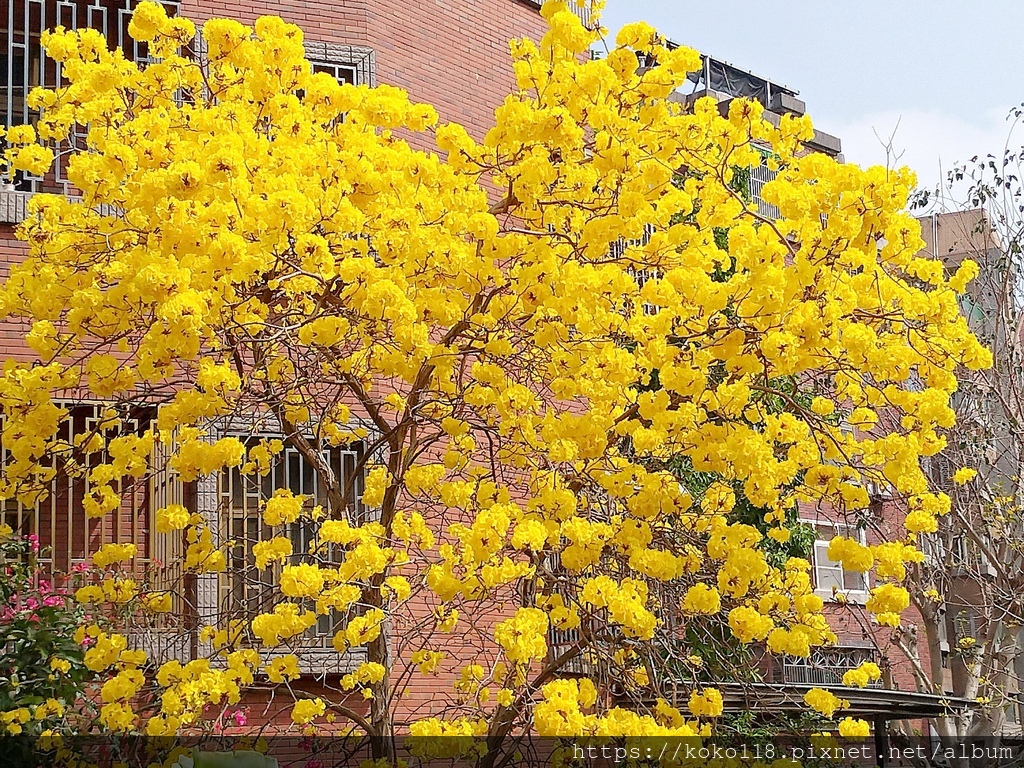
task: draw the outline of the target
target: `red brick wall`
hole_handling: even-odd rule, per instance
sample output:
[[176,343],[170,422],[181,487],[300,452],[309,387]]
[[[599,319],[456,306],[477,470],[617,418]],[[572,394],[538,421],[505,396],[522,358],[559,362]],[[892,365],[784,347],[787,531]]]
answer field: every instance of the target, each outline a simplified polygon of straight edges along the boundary
[[[901,650],[892,641],[894,629],[876,624],[871,614],[861,605],[854,603],[843,604],[827,601],[825,611],[837,636],[839,646],[869,646],[877,649],[887,684],[904,691],[917,691],[917,685],[911,664]],[[884,500],[874,510],[866,534],[867,545],[904,539],[907,534],[903,525],[905,511],[900,501]],[[843,523],[848,519],[844,516],[807,507],[801,509],[801,518],[808,520],[817,519]],[[912,604],[900,617],[904,626],[921,625],[921,615]],[[929,668],[929,651],[921,629],[920,651],[925,669]],[[868,587],[875,587],[878,581],[871,579]]]
[[[6,279],[9,273],[11,264],[20,262],[28,252],[25,244],[15,239],[14,229],[12,225],[0,223],[0,279]],[[18,322],[2,321],[0,325],[0,343],[5,358],[10,357],[25,359],[31,354],[24,342],[24,336],[29,328],[28,324]]]
[[493,123],[493,110],[510,90],[513,81],[508,42],[511,38],[528,37],[539,39],[545,24],[535,7],[517,0],[368,0],[370,44],[377,52],[378,81],[404,87],[414,98],[435,105],[444,121],[460,122],[479,138]]
[[[278,15],[302,27],[307,41],[369,47],[376,53],[376,81],[406,88],[413,99],[435,105],[443,121],[458,121],[480,139],[493,122],[493,112],[514,83],[507,41],[520,36],[540,37],[544,23],[535,6],[520,0],[494,0],[484,3],[467,0],[346,0],[340,3],[309,0],[184,0],[181,13],[199,23],[211,17],[231,17],[250,24],[260,15]],[[451,638],[437,638],[434,647],[447,644],[450,655],[438,678],[412,673],[397,718],[400,723],[437,709],[439,702],[452,695],[456,669],[479,656],[467,631],[457,631]],[[0,224],[0,277],[5,277],[11,264],[23,258],[26,248],[14,238],[13,227]],[[287,708],[278,712],[257,692],[242,703],[250,709],[252,725],[265,718],[287,721]],[[0,325],[0,339],[6,356],[20,356],[25,348],[22,339],[26,329],[6,322]],[[44,541],[62,550],[66,544],[60,533],[66,526],[66,512],[58,512],[57,541]],[[416,623],[430,613],[432,606],[422,601],[413,604],[411,620]],[[98,526],[89,525],[93,550],[100,542],[96,538]],[[481,622],[488,625],[501,618],[501,609]],[[303,685],[313,695],[319,690],[314,680]],[[396,639],[407,627],[395,627]]]
[[508,92],[513,82],[508,40],[521,36],[539,38],[545,25],[536,7],[520,0],[349,0],[337,4],[310,0],[184,0],[181,13],[198,22],[213,17],[232,17],[250,24],[259,15],[275,14],[302,27],[307,41],[355,45],[372,48],[376,55],[377,82],[404,87],[415,100],[435,105],[444,121],[461,123],[479,138],[493,123],[493,111]]
[[314,0],[184,0],[181,4],[181,14],[199,23],[210,18],[232,18],[249,24],[262,15],[277,15],[301,27],[309,40],[357,45],[366,45],[368,39],[367,6],[377,0],[344,0],[340,2],[318,2]]

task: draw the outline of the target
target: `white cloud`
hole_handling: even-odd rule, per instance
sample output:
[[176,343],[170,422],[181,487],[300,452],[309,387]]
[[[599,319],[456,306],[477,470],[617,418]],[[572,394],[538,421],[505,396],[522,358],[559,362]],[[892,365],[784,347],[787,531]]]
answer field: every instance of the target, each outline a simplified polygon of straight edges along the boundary
[[[1001,157],[1009,139],[1011,147],[1024,145],[1024,128],[1018,127],[1011,136],[1011,122],[1007,120],[1008,109],[989,111],[970,121],[936,111],[909,110],[902,113],[886,112],[868,115],[849,124],[822,123],[822,129],[841,138],[846,160],[865,166],[881,164],[906,165],[915,170],[921,187],[933,188],[953,166],[968,161],[975,156],[983,157],[989,153]],[[891,139],[898,161],[890,154],[888,159],[885,146]]]

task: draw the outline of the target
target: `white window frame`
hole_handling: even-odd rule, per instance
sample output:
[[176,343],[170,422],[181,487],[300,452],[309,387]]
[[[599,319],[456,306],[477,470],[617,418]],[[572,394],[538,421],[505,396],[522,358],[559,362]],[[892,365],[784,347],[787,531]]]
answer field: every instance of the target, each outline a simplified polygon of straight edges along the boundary
[[321,71],[325,69],[346,70],[352,73],[352,82],[356,85],[376,86],[376,59],[374,50],[368,47],[306,41],[305,46],[306,56],[315,71]]
[[[800,522],[814,527],[816,534],[811,554],[812,576],[815,593],[827,601],[838,602],[837,595],[842,595],[847,603],[864,604],[870,596],[870,573],[857,574],[862,580],[862,586],[854,588],[846,588],[846,575],[855,573],[843,569],[839,563],[826,557],[829,542],[836,536],[850,537],[866,547],[867,543],[866,530],[856,528],[848,524],[825,519],[801,518]],[[843,588],[822,587],[821,571],[837,573]],[[826,559],[828,563],[821,563],[821,559]]]

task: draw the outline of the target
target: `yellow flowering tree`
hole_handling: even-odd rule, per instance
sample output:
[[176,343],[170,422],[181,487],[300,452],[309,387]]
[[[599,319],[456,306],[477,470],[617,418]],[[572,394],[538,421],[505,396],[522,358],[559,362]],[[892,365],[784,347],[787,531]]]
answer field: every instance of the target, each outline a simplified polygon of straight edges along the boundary
[[[67,159],[67,174],[83,197],[36,196],[19,234],[30,251],[0,288],[3,317],[25,323],[34,360],[6,363],[0,383],[7,461],[0,496],[34,502],[57,471],[88,473],[90,518],[119,514],[125,488],[146,480],[159,453],[186,484],[228,478],[275,487],[259,505],[258,536],[219,524],[223,508],[171,504],[157,512],[156,535],[183,538],[182,573],[263,587],[255,615],[240,608],[202,617],[198,661],[165,661],[150,680],[121,635],[98,632],[84,662],[107,680],[103,723],[158,734],[204,727],[204,713],[234,705],[249,685],[284,685],[299,675],[316,631],[331,626],[333,653],[366,659],[320,697],[301,697],[291,714],[296,727],[317,728],[332,714],[372,736],[389,737],[411,678],[445,671],[455,682],[409,730],[415,735],[477,735],[496,747],[508,733],[529,729],[546,735],[696,733],[723,710],[713,686],[696,686],[688,711],[657,700],[667,682],[653,667],[649,649],[671,613],[686,627],[714,619],[736,642],[800,656],[833,638],[802,559],[771,557],[800,502],[862,508],[870,478],[894,485],[923,521],[943,511],[949,500],[929,492],[919,460],[940,450],[956,366],[983,367],[989,360],[957,311],[958,279],[920,255],[919,226],[903,212],[912,175],[851,166],[801,149],[812,128],[805,118],[763,119],[759,103],[734,100],[725,115],[708,99],[686,109],[670,97],[700,61],[690,48],[669,49],[646,24],[627,25],[602,61],[584,55],[597,39],[562,2],[549,2],[544,40],[511,43],[517,88],[495,112],[495,125],[480,142],[395,88],[346,85],[310,70],[299,29],[276,19],[206,22],[202,53],[191,50],[194,26],[143,2],[129,30],[157,60],[140,69],[90,31],[50,33],[43,43],[63,65],[67,86],[31,96],[44,113],[35,130],[8,134],[10,168],[42,172],[75,125],[88,125],[86,144]],[[732,181],[736,169],[760,163],[764,150],[779,176],[763,189],[781,217],[761,217]],[[87,601],[159,611],[170,603],[112,578]],[[77,401],[106,403],[100,427],[75,442],[60,427]],[[907,595],[882,575],[870,608],[893,623]],[[289,486],[276,474],[286,454],[314,474],[313,491]],[[665,463],[680,458],[712,482],[685,488]],[[634,705],[615,706],[609,683],[629,679]],[[139,412],[154,416],[133,434],[111,428]],[[756,526],[736,519],[737,494],[761,516]],[[115,551],[103,558],[115,571],[134,554]],[[340,451],[356,458],[346,470],[333,457]],[[640,71],[639,53],[658,63]],[[570,639],[552,647],[552,629]]]

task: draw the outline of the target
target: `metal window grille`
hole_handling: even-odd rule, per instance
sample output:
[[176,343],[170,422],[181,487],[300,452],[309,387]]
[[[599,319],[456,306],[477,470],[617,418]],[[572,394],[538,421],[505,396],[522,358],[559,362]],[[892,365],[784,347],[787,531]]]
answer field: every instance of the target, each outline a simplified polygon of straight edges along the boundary
[[[289,489],[293,494],[306,496],[308,507],[321,506],[328,510],[327,490],[314,468],[295,448],[288,446],[279,454],[267,476],[243,475],[238,467],[220,474],[218,484],[220,542],[231,541],[227,571],[221,574],[219,585],[219,609],[228,618],[250,620],[260,613],[271,610],[278,601],[277,586],[281,565],[261,570],[255,568],[254,546],[280,534],[292,539],[292,563],[302,562],[315,539],[314,526],[305,518],[276,531],[262,519],[261,506],[277,489]],[[346,448],[334,448],[322,451],[322,458],[330,465],[343,488],[351,479],[352,491],[347,513],[354,526],[369,520],[361,499],[364,486],[364,474],[356,470],[363,456],[363,444],[356,443]],[[309,633],[317,645],[329,646],[335,630],[345,625],[356,610],[344,614],[323,615]],[[328,550],[327,557],[332,560],[340,559],[341,551]],[[247,442],[253,446],[259,438],[248,438]]]
[[[629,240],[622,238],[610,244],[609,255],[612,259],[624,259],[630,248],[642,248],[649,244],[654,233],[653,225],[647,224],[641,237]],[[636,280],[639,288],[643,288],[644,284],[649,280],[658,278],[660,274],[656,268],[645,267],[630,265],[626,269]],[[657,315],[658,307],[646,301],[643,306],[643,310],[646,315]]]
[[[0,25],[0,119],[5,127],[37,123],[41,114],[28,106],[28,96],[34,87],[58,88],[64,85],[61,65],[44,54],[40,41],[42,33],[61,26],[69,30],[91,28],[102,32],[110,48],[120,47],[128,59],[140,63],[151,62],[146,44],[133,41],[128,34],[128,25],[138,0],[0,0],[5,17]],[[59,159],[45,178],[22,175],[16,179],[16,187],[23,191],[55,191],[68,194],[69,185],[64,174],[65,169]],[[180,5],[178,1],[163,2],[168,14],[177,14]],[[74,138],[77,145],[84,139],[84,130],[78,130]]]
[[590,28],[593,14],[592,11],[592,3],[588,0],[570,0],[569,4],[582,21],[586,27]]
[[644,226],[644,231],[639,238],[631,239],[622,238],[610,244],[609,249],[609,256],[613,259],[621,259],[625,257],[629,248],[642,248],[649,244],[654,232],[654,225],[648,224]]
[[[655,268],[650,268],[638,269],[631,267],[626,270],[633,276],[641,290],[649,280],[660,278],[660,271]],[[643,307],[643,311],[645,315],[652,316],[657,315],[659,308],[655,305],[649,302],[644,302]]]
[[[601,609],[586,616],[582,616],[583,627],[574,629],[549,628],[547,637],[549,662],[557,659],[584,639],[583,628],[593,638],[621,635],[619,630],[609,624],[607,609]],[[581,651],[563,663],[559,669],[560,674],[595,675],[600,667],[607,665],[607,659],[601,657],[607,653],[607,644],[601,639],[595,639],[586,644]],[[561,565],[559,554],[548,554],[545,559],[545,569],[556,578],[552,592],[561,596],[567,606],[579,606],[579,577]],[[622,578],[626,575],[622,563],[614,560],[605,560],[602,565],[606,572],[614,578]],[[529,586],[524,584],[524,591]]]
[[[865,662],[879,662],[875,649],[863,647],[816,648],[808,658],[785,656],[782,662],[783,682],[793,684],[841,686],[844,673],[858,667]],[[868,686],[876,688],[881,686],[881,681],[873,681]]]
[[[103,452],[88,455],[84,467],[76,467],[63,457],[50,458],[43,464],[55,472],[47,486],[45,497],[30,506],[10,498],[1,503],[3,521],[23,536],[34,535],[38,537],[41,550],[40,563],[44,572],[66,573],[76,565],[84,563],[105,543],[134,543],[138,549],[136,568],[151,570],[157,579],[163,579],[161,568],[175,559],[174,542],[161,542],[151,535],[155,511],[168,499],[181,499],[181,483],[167,466],[165,452],[153,456],[147,478],[137,481],[127,478],[113,485],[122,497],[120,509],[99,519],[88,519],[82,502],[91,491],[87,471],[109,459]],[[103,426],[102,405],[66,405],[70,414],[60,428],[58,439],[71,445],[78,439],[99,432],[108,440],[123,434],[136,434],[148,427],[148,417],[123,419],[110,426]],[[5,450],[0,453],[0,468],[5,473],[10,454]]]
[[777,206],[765,202],[762,196],[764,185],[778,177],[778,171],[771,169],[764,160],[760,165],[750,167],[749,190],[752,202],[759,215],[775,221],[782,216]]
[[[591,0],[567,0],[567,6],[575,12],[583,22],[585,26],[590,27],[593,16],[593,12]],[[543,0],[525,0],[539,9],[543,4]]]

